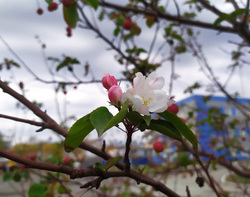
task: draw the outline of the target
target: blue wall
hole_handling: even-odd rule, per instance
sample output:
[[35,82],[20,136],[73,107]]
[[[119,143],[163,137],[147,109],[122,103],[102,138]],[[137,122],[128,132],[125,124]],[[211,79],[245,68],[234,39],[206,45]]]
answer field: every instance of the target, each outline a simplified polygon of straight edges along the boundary
[[[184,104],[187,104],[191,102],[195,103],[195,108],[198,109],[197,113],[198,131],[198,135],[197,137],[199,138],[200,148],[217,156],[226,156],[226,159],[249,159],[250,157],[250,150],[247,151],[249,152],[248,156],[244,155],[241,154],[241,150],[237,152],[235,157],[230,156],[230,150],[225,149],[217,150],[216,150],[211,147],[210,138],[212,137],[215,139],[223,138],[221,137],[227,133],[223,131],[214,131],[214,130],[209,124],[205,122],[205,124],[199,124],[200,122],[201,121],[207,118],[207,113],[210,107],[210,105],[209,107],[205,101],[204,103],[204,96],[200,95],[194,95],[190,97],[189,97],[178,102],[176,104],[180,106]],[[217,107],[220,111],[221,113],[226,114],[226,109],[222,106],[228,101],[226,97],[212,96],[209,98],[209,102],[216,103]],[[250,99],[240,98],[235,99],[240,103],[244,104],[248,104],[250,103]],[[231,107],[231,116],[237,118],[237,110],[232,104]],[[234,136],[238,137],[240,136],[240,132],[238,127],[236,125],[234,132]],[[245,133],[248,140],[249,140],[249,125],[246,125],[245,129]],[[221,102],[221,106],[219,105]]]

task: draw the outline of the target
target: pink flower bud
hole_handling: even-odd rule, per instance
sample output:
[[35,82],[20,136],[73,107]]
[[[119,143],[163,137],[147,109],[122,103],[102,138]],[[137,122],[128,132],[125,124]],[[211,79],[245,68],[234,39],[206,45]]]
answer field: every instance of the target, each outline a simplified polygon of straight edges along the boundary
[[102,82],[103,86],[108,90],[114,85],[117,85],[117,81],[114,76],[110,76],[110,74],[106,73],[103,75]]
[[122,97],[122,91],[119,85],[114,85],[109,89],[108,94],[109,100],[110,100],[112,104],[118,105],[118,102],[120,102]]

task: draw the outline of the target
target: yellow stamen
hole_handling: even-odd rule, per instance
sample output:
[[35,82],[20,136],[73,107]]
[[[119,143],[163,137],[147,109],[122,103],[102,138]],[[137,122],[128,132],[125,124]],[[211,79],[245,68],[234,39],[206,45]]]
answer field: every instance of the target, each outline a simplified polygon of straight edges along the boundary
[[143,96],[142,98],[144,102],[143,105],[148,106],[150,103],[152,99],[153,98],[148,98],[148,100],[145,100]]

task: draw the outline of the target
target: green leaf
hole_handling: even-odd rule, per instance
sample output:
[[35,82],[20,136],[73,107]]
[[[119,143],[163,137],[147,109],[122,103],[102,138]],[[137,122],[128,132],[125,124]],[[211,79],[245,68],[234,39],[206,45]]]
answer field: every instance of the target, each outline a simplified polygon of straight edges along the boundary
[[160,132],[162,134],[177,140],[180,141],[182,141],[182,137],[179,131],[170,123],[164,120],[151,120],[151,122],[149,126],[148,126],[144,123],[141,124],[137,127],[142,130],[149,129]]
[[229,16],[231,15],[223,13],[219,18],[217,18],[213,24],[213,26],[216,26],[222,22],[222,21],[227,20],[231,17]]
[[183,38],[179,35],[175,33],[174,33],[171,35],[172,37],[173,38],[180,41],[180,42],[184,43],[184,42]]
[[75,28],[78,20],[79,18],[77,10],[77,2],[73,2],[71,6],[69,7],[67,7],[63,6],[63,13],[64,19],[68,26],[72,28]]
[[106,11],[102,10],[99,15],[98,18],[101,22],[104,18],[105,12]]
[[121,193],[121,197],[130,197],[131,196],[131,192],[125,191],[124,191]]
[[140,35],[141,31],[141,28],[136,24],[138,23],[133,22],[132,25],[131,30],[130,30],[133,35],[138,35],[136,36]]
[[48,4],[49,6],[51,4],[53,0],[45,0]]
[[193,31],[190,27],[189,29],[188,27],[187,32],[189,36],[193,36]]
[[185,45],[180,45],[175,47],[175,51],[178,53],[183,53],[187,51],[185,50],[187,50]]
[[197,3],[197,0],[189,0],[184,3],[184,4],[188,4]]
[[159,6],[158,9],[160,12],[165,12],[165,7],[163,6]]
[[122,108],[116,115],[112,117],[105,127],[102,133],[103,133],[114,126],[118,125],[118,123],[122,122],[126,116],[128,112],[128,101],[126,101]]
[[63,62],[61,63],[57,66],[56,71],[58,71],[64,67],[67,67],[69,65],[64,62]]
[[3,63],[0,63],[0,70],[2,70],[4,65],[5,65],[7,70],[9,70],[14,67],[19,68],[20,68],[20,65],[16,62],[12,60],[5,58],[4,59]]
[[142,167],[144,168],[140,169],[141,168],[138,169],[139,173],[138,173],[140,177],[142,175],[147,166],[146,165]]
[[27,180],[31,177],[30,176],[28,172],[29,171],[21,171],[20,174],[20,176]]
[[125,20],[124,18],[118,17],[116,20],[117,25],[121,26],[121,24],[122,26]]
[[194,134],[182,120],[174,114],[166,110],[165,112],[159,113],[158,114],[166,120],[170,122],[179,132],[180,133],[190,142],[191,142],[195,149],[198,149],[198,142],[197,138]]
[[59,58],[51,57],[46,58],[51,61],[58,62],[61,60]]
[[104,170],[104,167],[102,163],[98,162],[95,163],[93,168],[97,169]]
[[235,21],[237,17],[250,11],[249,9],[238,9],[234,11],[230,14],[231,20]]
[[151,16],[145,16],[146,20],[146,25],[150,28],[154,25],[155,21],[155,17]]
[[151,119],[151,115],[147,116],[145,115],[141,118],[143,118],[143,121],[144,119],[148,127],[150,125]]
[[47,189],[44,184],[36,183],[35,183],[31,185],[28,192],[29,197],[44,197],[46,195],[47,191]]
[[87,115],[83,117],[76,121],[70,129],[68,133],[64,143],[64,147],[66,152],[70,152],[74,150],[77,146],[78,147],[83,140],[94,128],[90,120],[90,114],[87,114]]
[[97,0],[84,0],[85,3],[88,4],[96,10],[97,10],[97,9],[99,5],[99,1]]
[[146,53],[147,51],[146,50],[142,48],[138,48],[136,52],[136,56],[137,54],[138,56],[142,53]]
[[185,167],[193,163],[193,162],[188,156],[186,152],[178,152],[177,157],[177,165],[179,166],[183,166]]
[[70,68],[71,67],[72,69],[72,65],[75,64],[80,64],[80,62],[75,58],[70,57],[66,56],[60,64],[56,67],[56,71],[58,71],[63,68],[66,67]]
[[196,14],[193,12],[184,12],[183,17],[185,18],[189,18],[190,19],[196,17]]
[[184,93],[191,93],[192,94],[194,90],[201,88],[202,86],[199,82],[195,82],[194,84],[188,87],[184,90]]
[[97,130],[98,136],[102,135],[102,133],[103,133],[106,126],[113,116],[106,107],[100,107],[95,110],[91,112],[90,116],[90,120],[92,124],[95,128]]
[[105,164],[104,168],[106,171],[111,168],[111,167],[116,165],[122,158],[122,156],[116,156],[118,157],[108,159]]
[[144,122],[143,116],[139,115],[141,114],[136,111],[130,111],[129,113],[128,111],[127,117],[129,120],[131,122],[135,125],[137,125],[143,122]]
[[60,184],[57,189],[58,193],[60,194],[64,194],[65,193],[66,194],[72,191],[71,190],[71,189],[61,185],[62,184]]
[[118,27],[116,27],[113,33],[114,36],[118,36],[120,32],[120,28]]
[[3,181],[6,182],[12,180],[13,176],[13,173],[11,172],[7,172],[5,173],[4,173],[3,177]]
[[136,111],[130,111],[129,113],[128,111],[127,117],[131,123],[132,122],[134,125],[138,125],[142,123],[146,123],[147,126],[149,126],[151,121],[151,116],[145,116],[147,115],[142,116],[141,114]]
[[128,53],[134,53],[136,51],[136,47],[135,46],[131,49],[126,49],[125,51]]
[[47,163],[55,164],[59,164],[61,161],[62,160],[56,157],[57,156],[53,156],[47,159],[46,160]]
[[13,180],[16,182],[20,182],[21,178],[20,172],[19,171],[15,171],[13,175]]

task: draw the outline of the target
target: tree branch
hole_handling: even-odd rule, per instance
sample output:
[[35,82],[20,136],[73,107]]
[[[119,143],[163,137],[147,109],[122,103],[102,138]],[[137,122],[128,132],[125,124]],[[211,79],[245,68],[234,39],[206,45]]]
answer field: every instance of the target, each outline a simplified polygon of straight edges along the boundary
[[[78,6],[78,8],[82,16],[90,29],[92,30],[102,39],[113,49],[120,54],[122,58],[126,59],[126,61],[132,63],[135,67],[139,68],[139,64],[135,62],[133,58],[127,56],[117,47],[106,37],[102,34],[103,33],[98,30],[100,29],[95,28],[90,22],[80,6]],[[81,25],[80,26],[81,28]]]
[[125,167],[124,171],[125,169],[125,172],[129,172],[130,170],[130,161],[129,159],[130,147],[132,140],[133,129],[128,125],[126,125],[127,131],[127,135],[126,146],[124,158]]
[[[246,170],[239,169],[239,168],[234,166],[231,162],[226,161],[225,159],[216,157],[213,153],[208,153],[204,151],[199,150],[197,153],[198,155],[207,157],[208,158],[211,160],[217,161],[221,166],[223,166],[232,171],[238,175],[246,178],[250,178],[250,172]],[[185,150],[193,154],[195,154],[193,149],[189,146],[186,143],[185,146],[183,146]]]
[[[136,14],[139,14],[151,16],[158,18],[177,22],[182,24],[199,27],[201,28],[210,29],[222,32],[238,34],[239,35],[249,44],[250,44],[250,32],[244,27],[245,28],[240,28],[240,24],[236,23],[238,22],[232,23],[233,27],[229,27],[220,25],[214,26],[214,24],[213,23],[209,23],[198,21],[193,20],[177,16],[162,12],[158,10],[147,9],[133,6],[127,7],[111,3],[103,2],[105,1],[100,1],[99,4],[104,7],[112,8],[120,11],[127,12],[132,12]],[[212,6],[205,2],[207,1],[200,0],[203,6],[215,13],[216,15],[221,16],[222,12],[220,12],[216,7]]]
[[232,171],[238,175],[246,178],[250,178],[250,173],[249,171],[240,169],[232,164],[232,163],[225,160],[224,159],[220,159],[213,154],[212,153],[208,153],[204,151],[199,151],[199,155],[207,157],[212,159],[213,160],[219,161],[218,162],[219,164],[223,166]]
[[[194,53],[195,51],[197,58],[197,60],[201,61],[199,63],[201,66],[203,72],[204,70],[204,73],[213,84],[227,97],[229,101],[231,101],[234,106],[245,116],[247,120],[250,120],[250,115],[249,111],[246,107],[246,106],[238,102],[237,103],[237,99],[233,98],[226,90],[218,80],[215,75],[212,69],[208,63],[204,54],[201,48],[197,42],[197,40],[194,36],[193,38],[193,42],[190,46]],[[208,74],[205,73],[204,68],[207,70]],[[197,48],[196,50],[194,47],[195,45]]]
[[120,11],[129,12],[133,12],[133,13],[146,15],[153,16],[157,18],[166,19],[166,20],[175,21],[184,24],[198,27],[211,29],[213,30],[217,30],[222,32],[233,33],[238,33],[232,27],[220,26],[216,26],[216,27],[213,25],[214,24],[197,21],[192,20],[177,16],[172,15],[158,11],[155,11],[151,9],[142,9],[138,7],[128,7],[122,6],[115,4],[101,1],[98,3],[102,6],[115,9]]
[[103,180],[106,179],[113,177],[128,177],[133,179],[139,183],[144,183],[150,185],[168,196],[173,197],[180,197],[179,195],[170,189],[166,187],[163,183],[154,180],[144,175],[140,175],[134,171],[124,172],[126,171],[103,171],[97,168],[89,168],[75,169],[59,165],[52,164],[39,162],[28,159],[2,150],[0,150],[0,156],[7,158],[14,161],[25,165],[25,167],[56,172],[63,173],[69,175],[71,179],[81,178],[85,177],[96,176]]
[[207,2],[209,1],[203,0],[198,0],[203,6],[212,12],[220,17],[223,13],[214,6],[211,5]]
[[235,10],[238,10],[239,8],[239,7],[235,0],[230,0],[230,1],[234,7]]
[[10,116],[4,114],[0,114],[0,118],[3,118],[19,122],[21,122],[36,126],[40,126],[41,127],[46,128],[46,124],[42,122],[39,122],[26,119],[19,118],[11,116]]
[[[43,163],[32,161],[28,159],[0,150],[0,156],[2,156],[9,159],[36,169],[51,170],[49,171],[59,172],[70,175],[72,179],[76,178],[80,178],[84,176],[98,176],[103,175],[98,171],[93,171],[95,172],[90,171],[78,170],[73,169],[62,166],[58,166],[50,164]],[[67,131],[59,125],[48,115],[20,94],[16,92],[5,84],[4,82],[0,80],[0,87],[3,91],[16,99],[27,107],[47,124],[50,129],[64,137],[67,135]],[[174,197],[180,197],[179,195],[170,189],[164,184],[158,181],[156,181],[145,175],[141,175],[137,172],[133,170],[128,171],[125,175],[135,180],[139,183],[143,183],[151,186],[163,193],[169,196]],[[110,155],[102,151],[95,147],[84,142],[82,142],[79,147],[92,153],[106,160],[112,158]],[[105,176],[106,178],[117,176],[121,176],[122,173],[125,173],[125,172],[113,172]],[[122,170],[124,169],[124,164],[119,163],[115,166]]]

